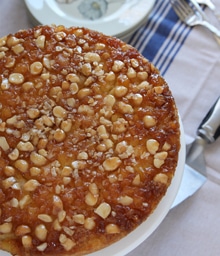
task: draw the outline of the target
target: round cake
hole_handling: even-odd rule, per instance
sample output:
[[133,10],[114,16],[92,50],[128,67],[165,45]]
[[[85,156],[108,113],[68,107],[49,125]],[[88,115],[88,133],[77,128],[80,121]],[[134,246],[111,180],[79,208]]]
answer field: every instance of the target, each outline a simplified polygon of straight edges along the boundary
[[177,108],[169,87],[157,69],[134,48],[119,40],[85,28],[57,26],[40,26],[27,30],[22,30],[4,37],[0,39],[0,211],[0,249],[19,256],[54,255],[85,255],[110,245],[130,233],[151,215],[165,194],[175,173],[180,145],[180,132]]

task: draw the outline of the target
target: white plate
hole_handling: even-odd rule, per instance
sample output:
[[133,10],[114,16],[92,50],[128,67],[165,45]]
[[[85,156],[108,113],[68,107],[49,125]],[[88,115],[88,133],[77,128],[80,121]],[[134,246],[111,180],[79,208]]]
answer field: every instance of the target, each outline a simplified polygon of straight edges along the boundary
[[36,1],[30,0],[24,0],[29,11],[34,25],[39,24],[50,24],[63,25],[67,27],[73,26],[86,27],[103,33],[107,35],[114,36],[122,38],[133,32],[145,22],[156,0],[40,0]]
[[[119,241],[115,243],[110,246],[96,252],[88,255],[89,256],[101,256],[106,255],[123,256],[127,254],[133,250],[138,246],[152,234],[160,224],[166,216],[170,209],[174,201],[179,189],[184,169],[185,161],[185,143],[183,127],[180,120],[181,136],[181,146],[179,154],[179,159],[175,175],[169,188],[168,189],[166,194],[150,217],[131,233]],[[11,255],[1,250],[0,250],[0,256],[8,256]]]

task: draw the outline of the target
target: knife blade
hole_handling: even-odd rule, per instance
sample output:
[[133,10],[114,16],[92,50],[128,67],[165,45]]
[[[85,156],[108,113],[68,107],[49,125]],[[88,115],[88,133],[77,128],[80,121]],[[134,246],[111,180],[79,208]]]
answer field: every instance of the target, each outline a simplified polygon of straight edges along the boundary
[[175,199],[171,207],[172,208],[176,206],[192,195],[205,183],[207,179],[206,174],[206,166],[204,156],[204,150],[207,144],[210,144],[217,140],[220,135],[220,96],[218,98],[205,117],[202,121],[197,130],[197,135],[194,141],[186,146],[186,162],[182,179],[179,190]]

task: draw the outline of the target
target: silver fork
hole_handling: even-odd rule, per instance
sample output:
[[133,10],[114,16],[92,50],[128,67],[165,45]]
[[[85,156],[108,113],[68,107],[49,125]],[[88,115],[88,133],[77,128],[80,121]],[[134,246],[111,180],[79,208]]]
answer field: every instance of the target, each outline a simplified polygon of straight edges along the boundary
[[197,3],[206,5],[213,11],[217,10],[216,9],[216,6],[214,4],[211,0],[196,0]]
[[190,0],[195,2],[196,2],[196,3],[208,6],[209,9],[213,12],[216,17],[216,18],[220,20],[220,14],[213,2],[210,0]]
[[205,15],[203,15],[203,13],[202,9],[198,10],[199,9],[195,7],[194,2],[193,4],[184,0],[170,0],[170,2],[174,10],[181,20],[185,23],[190,26],[200,25],[205,27],[209,29],[212,33],[218,37],[218,41],[219,43],[220,35],[220,30],[219,30],[214,26],[206,20]]

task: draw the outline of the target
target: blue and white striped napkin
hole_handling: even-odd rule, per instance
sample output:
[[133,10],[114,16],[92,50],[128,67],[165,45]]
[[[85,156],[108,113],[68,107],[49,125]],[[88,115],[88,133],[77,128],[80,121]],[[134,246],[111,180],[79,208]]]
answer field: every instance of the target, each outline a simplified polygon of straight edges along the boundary
[[144,25],[132,35],[128,42],[130,44],[136,48],[150,61],[159,69],[162,75],[164,75],[171,64],[177,53],[180,49],[192,29],[182,23],[174,12],[168,0],[157,0],[149,16],[149,18],[145,25]]

